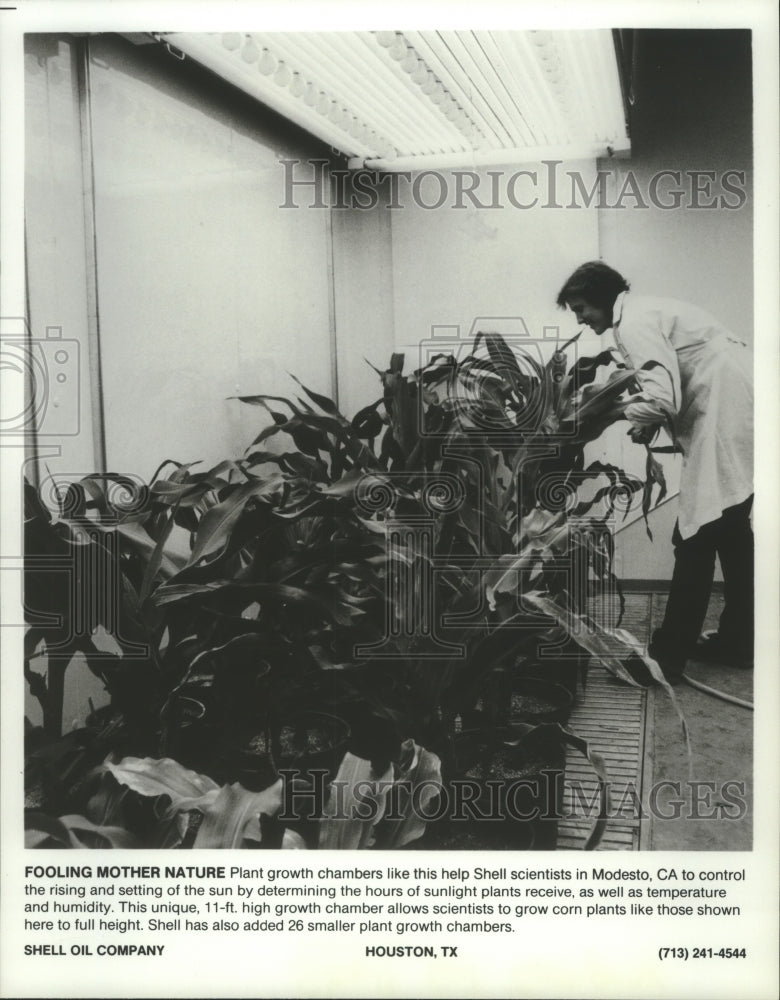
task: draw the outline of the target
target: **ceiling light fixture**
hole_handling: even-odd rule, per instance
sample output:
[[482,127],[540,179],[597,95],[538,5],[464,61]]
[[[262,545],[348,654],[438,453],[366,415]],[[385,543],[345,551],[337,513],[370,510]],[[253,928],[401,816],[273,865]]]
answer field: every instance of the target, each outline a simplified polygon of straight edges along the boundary
[[572,159],[593,158],[629,148],[617,64],[610,31],[449,31],[175,33],[157,36],[347,156],[351,167],[367,166],[383,171],[533,162],[546,158]]

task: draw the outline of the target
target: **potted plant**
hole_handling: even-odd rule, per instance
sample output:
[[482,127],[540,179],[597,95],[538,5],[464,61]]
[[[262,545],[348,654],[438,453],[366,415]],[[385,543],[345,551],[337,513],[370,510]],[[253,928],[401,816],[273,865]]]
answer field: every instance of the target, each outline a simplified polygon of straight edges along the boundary
[[[619,656],[637,652],[637,644],[625,633],[604,629],[586,616],[585,591],[575,585],[586,573],[621,592],[613,571],[610,522],[617,504],[641,490],[646,517],[654,483],[663,484],[660,469],[649,454],[647,483],[630,479],[619,468],[596,462],[585,465],[584,447],[623,415],[626,394],[635,374],[622,368],[597,385],[596,375],[613,360],[608,353],[567,363],[568,343],[544,365],[527,352],[512,350],[499,334],[479,334],[465,358],[441,354],[410,375],[403,375],[403,357],[395,356],[382,376],[383,396],[355,417],[355,426],[371,438],[381,435],[380,453],[397,501],[390,511],[394,528],[428,520],[428,548],[410,553],[419,566],[418,580],[436,578],[433,614],[438,627],[437,638],[458,652],[419,657],[420,638],[399,627],[398,649],[415,684],[417,704],[428,705],[427,721],[441,721],[440,737],[452,737],[457,719],[469,717],[478,701],[491,725],[507,723],[513,695],[498,683],[517,657],[538,661],[543,646],[558,646],[580,669],[594,653],[609,670],[631,683]],[[454,758],[434,732],[430,737],[446,762]],[[571,701],[563,694],[557,717],[564,719]],[[663,684],[657,668],[652,675]]]
[[[150,795],[172,781],[171,808],[179,818],[201,790],[207,802],[256,803],[223,789],[239,787],[253,796],[275,786],[280,762],[322,764],[321,752],[332,752],[325,771],[343,781],[386,778],[384,795],[412,773],[436,774],[440,757],[447,780],[458,772],[454,743],[459,725],[481,697],[491,703],[490,678],[498,668],[564,635],[623,677],[614,641],[631,648],[630,637],[608,634],[589,620],[563,568],[570,559],[582,559],[601,580],[615,581],[604,528],[617,491],[634,493],[639,487],[612,466],[583,465],[582,448],[623,412],[621,397],[632,374],[618,371],[599,387],[592,382],[605,358],[582,359],[567,369],[563,351],[524,370],[499,335],[480,335],[467,358],[440,357],[408,376],[397,354],[382,377],[382,396],[349,421],[331,400],[304,387],[298,400],[260,395],[242,399],[261,408],[269,421],[242,458],[199,473],[193,465],[163,464],[139,502],[123,510],[109,503],[104,477],[86,477],[68,490],[78,501],[56,514],[44,510],[30,488],[30,528],[43,550],[94,544],[120,586],[119,621],[91,622],[122,636],[112,654],[98,648],[90,633],[61,646],[64,662],[77,651],[104,681],[110,697],[101,739],[89,738],[82,771],[112,750],[101,781],[115,781],[111,796]],[[323,843],[399,843],[425,829],[411,821],[395,834],[345,825],[349,837],[334,834],[336,817],[322,813]],[[62,679],[50,654],[48,680],[27,666],[31,689],[44,703],[47,742],[60,740],[56,705]],[[524,744],[535,752],[531,727],[519,727],[505,737],[515,761]],[[600,767],[587,745],[558,726],[545,731],[558,748],[572,741]],[[573,500],[561,506],[549,484],[559,484]],[[39,649],[44,636],[33,622],[29,650]],[[422,605],[411,600],[418,583],[429,589]],[[585,482],[597,487],[589,497],[580,493]],[[336,718],[328,737],[322,720]],[[306,726],[317,712],[321,728]]]

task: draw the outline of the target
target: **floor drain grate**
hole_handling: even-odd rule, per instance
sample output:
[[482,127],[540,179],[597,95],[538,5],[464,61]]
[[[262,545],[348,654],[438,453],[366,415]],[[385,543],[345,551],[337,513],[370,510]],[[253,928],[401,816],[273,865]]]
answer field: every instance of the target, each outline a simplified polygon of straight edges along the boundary
[[[648,700],[646,691],[617,681],[597,665],[591,665],[584,693],[580,692],[578,702],[571,716],[568,728],[588,741],[590,748],[603,754],[610,779],[610,807],[606,829],[598,850],[638,850],[645,846],[646,832],[641,806],[647,756],[647,722]],[[598,814],[598,784],[591,766],[578,751],[569,748],[566,759],[563,818],[559,823],[558,849],[582,850]],[[627,594],[623,624],[643,644],[647,641],[651,612],[651,594]],[[598,616],[599,608],[591,606],[591,615]]]

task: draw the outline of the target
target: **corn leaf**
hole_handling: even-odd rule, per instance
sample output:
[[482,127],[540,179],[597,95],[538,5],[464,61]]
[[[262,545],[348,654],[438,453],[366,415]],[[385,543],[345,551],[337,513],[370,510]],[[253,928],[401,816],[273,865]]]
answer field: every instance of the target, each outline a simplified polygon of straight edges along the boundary
[[60,818],[63,826],[67,829],[71,839],[71,846],[79,848],[104,848],[123,849],[138,847],[137,837],[122,827],[101,825],[93,823],[81,815],[67,815]]
[[421,837],[426,830],[427,822],[425,818],[427,806],[439,795],[442,787],[441,762],[438,756],[409,739],[402,744],[400,761],[396,769],[395,781],[390,791],[389,804],[385,820],[378,829],[376,846],[386,849],[398,849]]
[[364,849],[372,845],[374,837],[374,829],[384,815],[388,796],[393,782],[393,771],[391,765],[382,776],[377,776],[370,762],[347,751],[332,785],[323,816],[319,822],[319,839],[318,844],[320,849]]
[[[587,740],[556,723],[557,724],[543,724],[526,728],[526,738],[538,739],[543,742],[553,738],[563,745],[569,745],[580,752],[591,765],[597,777],[599,797],[599,812],[584,849],[589,851],[595,849],[602,839],[607,825],[610,801],[609,788],[609,776],[604,756],[591,748]],[[506,745],[511,746],[523,745],[524,738],[513,741],[507,741]]]
[[529,592],[522,595],[523,602],[529,604],[555,620],[581,647],[599,660],[603,666],[620,679],[633,686],[639,686],[622,664],[620,657],[630,652],[622,642],[608,641],[610,634],[586,616],[577,614],[570,609],[562,607],[550,597],[540,592]]
[[305,841],[301,834],[286,827],[283,834],[281,850],[306,850],[307,846]]
[[295,382],[300,386],[313,402],[314,402],[325,412],[332,415],[339,415],[338,409],[334,401],[323,395],[315,393],[304,385],[295,375],[291,375]]
[[222,555],[229,545],[232,531],[243,511],[248,499],[266,497],[277,491],[285,483],[282,474],[262,480],[255,480],[235,487],[226,499],[209,509],[202,517],[197,530],[193,547],[187,566],[193,566],[210,556],[212,561]]
[[219,786],[211,778],[185,768],[175,760],[168,758],[160,759],[127,757],[114,764],[109,758],[104,762],[103,769],[112,774],[120,784],[145,797],[155,797],[166,795],[170,798],[172,807],[177,809],[182,807],[182,803],[190,803],[218,790]]
[[57,819],[36,811],[29,811],[25,817],[25,848],[50,848],[55,846],[74,849],[125,849],[138,847],[137,838],[123,828],[118,826],[96,824],[82,815],[66,815]]
[[282,778],[275,783],[261,792],[250,792],[237,783],[223,786],[202,810],[204,818],[199,828],[193,847],[200,849],[240,848],[245,840],[262,842],[260,815],[273,816],[282,808]]
[[662,687],[672,703],[679,720],[688,756],[689,769],[692,765],[692,751],[689,732],[685,718],[677,700],[673,689],[664,676],[659,664],[647,654],[642,646],[636,638],[626,630],[621,628],[617,628],[604,631],[609,635],[614,636],[624,643],[625,647],[642,661],[657,684]]
[[614,357],[611,351],[606,350],[593,357],[583,357],[578,359],[571,368],[569,372],[569,378],[571,382],[571,389],[575,392],[584,386],[590,384],[594,381],[599,368],[614,363]]
[[[132,521],[123,521],[116,524],[116,531],[147,559],[151,558],[155,552],[157,544],[149,535],[140,523]],[[186,562],[183,557],[173,553],[163,551],[160,555],[160,569],[166,578],[174,575],[182,569]]]

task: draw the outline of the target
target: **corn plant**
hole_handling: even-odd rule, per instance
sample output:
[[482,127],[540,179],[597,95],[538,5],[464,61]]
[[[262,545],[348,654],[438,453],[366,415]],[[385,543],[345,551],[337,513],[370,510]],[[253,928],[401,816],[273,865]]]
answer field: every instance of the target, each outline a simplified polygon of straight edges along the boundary
[[[400,354],[380,374],[381,396],[349,421],[329,398],[302,386],[298,398],[251,395],[241,400],[262,410],[267,422],[241,460],[222,462],[208,470],[168,461],[157,470],[141,502],[124,511],[109,503],[108,488],[122,477],[87,477],[71,485],[60,513],[50,512],[28,486],[28,553],[37,556],[91,553],[86,562],[119,584],[112,616],[96,611],[76,628],[73,591],[47,587],[31,559],[26,580],[30,622],[25,669],[31,691],[43,707],[45,736],[30,734],[37,769],[86,796],[93,769],[112,751],[115,769],[131,758],[162,762],[172,756],[211,783],[203,794],[231,787],[231,757],[262,729],[272,734],[301,708],[348,713],[347,696],[336,680],[349,668],[393,673],[392,699],[358,703],[383,739],[364,752],[374,774],[402,773],[406,741],[446,755],[455,720],[485,688],[487,676],[502,662],[568,636],[629,683],[620,656],[639,649],[628,634],[591,622],[569,570],[572,565],[615,587],[609,522],[619,502],[641,491],[646,516],[661,469],[648,451],[648,483],[638,484],[612,465],[584,462],[584,448],[623,414],[634,373],[618,369],[597,385],[596,376],[612,359],[605,354],[567,364],[565,346],[547,363],[515,354],[498,334],[480,334],[464,360],[444,355],[406,376]],[[64,670],[77,654],[105,684],[111,704],[87,732],[60,736]],[[399,568],[408,582],[425,581],[437,643],[410,622],[408,601],[399,600]],[[110,813],[94,804],[93,815],[56,829],[56,838],[101,836],[89,824],[111,827]],[[374,840],[371,831],[330,833],[324,839]],[[88,597],[97,585],[86,570],[78,584]],[[33,669],[33,654],[47,654],[47,675]],[[95,638],[96,628],[117,640],[108,651]],[[425,544],[407,527],[426,522]],[[646,661],[653,678],[665,684],[655,663]]]
[[[609,352],[567,363],[568,342],[544,365],[528,352],[514,352],[499,334],[479,334],[465,359],[442,354],[408,376],[403,374],[403,357],[395,354],[388,369],[381,373],[383,396],[354,417],[353,426],[366,439],[378,439],[382,468],[404,482],[395,513],[399,520],[412,516],[427,486],[441,476],[456,484],[463,501],[435,516],[432,554],[415,556],[434,562],[437,585],[435,600],[442,635],[461,653],[437,671],[418,663],[434,703],[451,718],[484,685],[485,675],[505,657],[534,651],[542,638],[549,643],[552,624],[630,684],[620,657],[636,647],[624,634],[601,628],[587,616],[584,586],[587,574],[622,597],[613,569],[612,523],[618,504],[626,511],[640,490],[645,518],[651,505],[653,484],[663,485],[661,468],[648,452],[648,481],[644,484],[625,475],[618,467],[598,462],[585,463],[584,448],[624,415],[627,391],[635,385],[635,372],[619,368],[598,384],[595,377],[613,361]],[[401,645],[402,655],[414,661],[414,637]],[[535,597],[553,603],[542,619]],[[660,671],[650,666],[653,678],[664,685]]]

